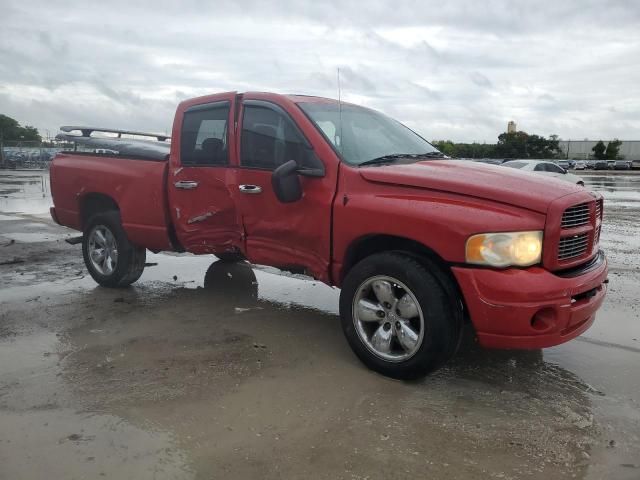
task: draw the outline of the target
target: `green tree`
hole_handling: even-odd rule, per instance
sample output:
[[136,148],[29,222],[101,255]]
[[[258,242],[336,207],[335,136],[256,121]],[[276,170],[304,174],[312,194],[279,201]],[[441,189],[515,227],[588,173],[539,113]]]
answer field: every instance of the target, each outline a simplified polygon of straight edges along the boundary
[[619,150],[622,142],[617,139],[613,139],[615,140],[609,142],[604,153],[606,159],[614,160],[619,158]]
[[4,141],[41,141],[41,137],[37,129],[31,126],[21,126],[18,121],[6,115],[0,114],[0,138]]
[[507,158],[557,158],[561,153],[558,137],[553,134],[549,140],[542,136],[526,134],[528,133],[520,131],[512,133],[502,133],[498,138],[498,142],[496,146],[496,152],[498,157]]
[[465,143],[455,143],[450,140],[435,140],[431,143],[442,152],[449,156],[456,158],[489,158],[495,156],[495,144]]
[[457,157],[456,146],[451,140],[434,140],[432,143],[435,147],[443,153],[449,156],[453,157]]
[[435,140],[431,143],[446,155],[459,158],[558,158],[561,152],[557,135],[551,135],[549,139],[536,135],[530,135],[525,132],[520,131],[513,133],[502,133],[498,138],[498,144],[474,143],[455,143],[450,140]]
[[595,158],[601,160],[606,159],[607,157],[605,152],[607,148],[604,144],[602,140],[601,140],[591,149],[594,153]]
[[528,134],[519,130],[518,132],[506,133],[506,132],[499,135],[496,147],[496,153],[498,157],[505,158],[528,158],[527,147]]
[[536,135],[529,135],[526,141],[526,151],[529,158],[557,158],[561,152],[558,140],[553,138],[549,139]]

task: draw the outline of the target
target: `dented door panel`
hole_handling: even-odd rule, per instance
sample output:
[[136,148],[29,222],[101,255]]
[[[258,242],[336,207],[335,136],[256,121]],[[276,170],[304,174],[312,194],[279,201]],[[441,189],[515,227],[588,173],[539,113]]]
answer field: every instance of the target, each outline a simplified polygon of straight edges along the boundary
[[[187,250],[196,254],[215,253],[239,250],[242,246],[242,230],[233,196],[235,181],[233,170],[229,168],[235,160],[234,110],[235,93],[225,93],[182,102],[178,108],[173,128],[168,185],[170,214],[178,241]],[[202,133],[193,130],[189,120],[185,123],[185,114],[220,108],[229,108],[223,134],[213,138],[213,134]],[[185,151],[182,144],[183,140],[195,145],[191,155],[199,154],[202,158],[194,158],[197,164],[193,164],[193,159],[181,158]],[[210,153],[205,146],[212,140],[214,149]],[[203,119],[198,125],[202,125],[209,120]],[[183,128],[188,130],[183,137]]]

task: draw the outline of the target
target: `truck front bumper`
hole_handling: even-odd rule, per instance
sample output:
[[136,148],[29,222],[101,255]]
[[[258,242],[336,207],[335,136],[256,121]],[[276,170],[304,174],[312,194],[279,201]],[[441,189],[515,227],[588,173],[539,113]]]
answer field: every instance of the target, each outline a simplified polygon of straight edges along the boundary
[[451,268],[460,287],[480,344],[488,348],[515,349],[538,349],[560,344],[579,336],[593,324],[595,315],[605,298],[608,269],[607,261],[603,253],[599,252],[595,259],[582,269],[557,275],[540,267],[500,270],[460,267]]

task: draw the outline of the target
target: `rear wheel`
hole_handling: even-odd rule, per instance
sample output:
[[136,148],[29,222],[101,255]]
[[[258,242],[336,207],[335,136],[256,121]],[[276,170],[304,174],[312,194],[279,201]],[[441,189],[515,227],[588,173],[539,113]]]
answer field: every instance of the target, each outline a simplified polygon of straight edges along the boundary
[[122,226],[119,211],[110,211],[93,215],[87,223],[83,237],[83,255],[86,267],[94,280],[101,285],[107,287],[125,287],[138,280],[144,269],[146,257],[146,250],[130,243]]
[[462,320],[462,313],[450,281],[437,267],[425,259],[419,259],[399,253],[384,253],[373,255],[358,263],[349,273],[345,279],[340,298],[340,309],[343,331],[353,351],[370,368],[390,377],[406,379],[421,377],[438,368],[454,354],[459,343]]

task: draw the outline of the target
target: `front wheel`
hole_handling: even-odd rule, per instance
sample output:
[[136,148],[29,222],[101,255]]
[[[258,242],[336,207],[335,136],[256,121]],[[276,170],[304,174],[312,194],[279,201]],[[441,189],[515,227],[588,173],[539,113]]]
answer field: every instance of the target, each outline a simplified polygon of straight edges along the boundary
[[146,257],[146,250],[130,243],[122,226],[119,211],[110,211],[91,216],[85,228],[83,238],[83,255],[86,267],[94,280],[101,285],[107,287],[125,287],[138,280],[144,270]]
[[409,379],[421,377],[438,368],[454,354],[459,343],[462,321],[462,312],[450,281],[437,267],[426,259],[417,259],[408,255],[392,252],[372,255],[358,263],[349,273],[345,279],[340,297],[340,311],[343,330],[350,346],[363,363],[373,370],[394,378]]

